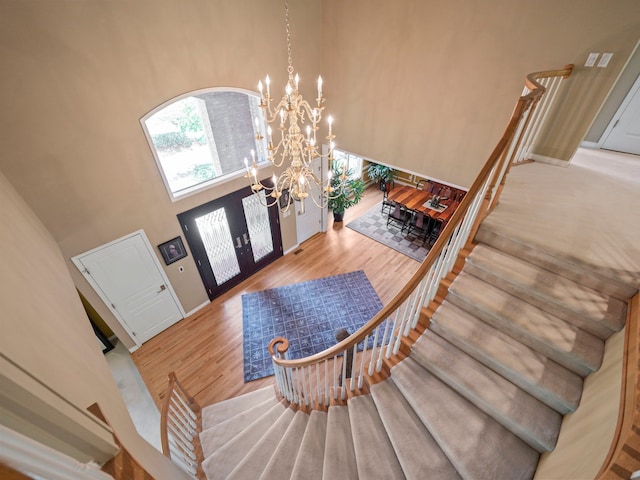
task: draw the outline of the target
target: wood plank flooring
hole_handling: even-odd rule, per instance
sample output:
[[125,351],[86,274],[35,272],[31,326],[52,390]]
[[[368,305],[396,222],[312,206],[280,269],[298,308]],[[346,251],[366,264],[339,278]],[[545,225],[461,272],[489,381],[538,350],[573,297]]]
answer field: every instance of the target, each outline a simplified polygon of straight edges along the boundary
[[144,344],[132,356],[155,402],[159,405],[167,385],[167,374],[174,370],[180,382],[202,406],[210,404],[273,384],[273,376],[245,383],[243,377],[242,318],[241,294],[246,293],[363,269],[383,303],[387,303],[406,282],[419,266],[418,262],[344,226],[382,200],[382,193],[375,186],[367,189],[361,203],[345,212],[345,222],[334,224],[330,215],[328,231],[316,235],[302,244],[296,253],[289,253],[213,301],[203,309],[166,330]]

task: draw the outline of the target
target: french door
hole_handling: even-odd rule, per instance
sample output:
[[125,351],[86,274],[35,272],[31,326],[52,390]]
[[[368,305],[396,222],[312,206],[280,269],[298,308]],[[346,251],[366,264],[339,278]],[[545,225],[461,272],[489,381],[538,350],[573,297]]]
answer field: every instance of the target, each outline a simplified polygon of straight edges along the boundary
[[282,244],[277,207],[267,208],[263,191],[256,194],[248,187],[180,214],[178,218],[192,253],[210,300],[218,296],[244,280],[282,255]]

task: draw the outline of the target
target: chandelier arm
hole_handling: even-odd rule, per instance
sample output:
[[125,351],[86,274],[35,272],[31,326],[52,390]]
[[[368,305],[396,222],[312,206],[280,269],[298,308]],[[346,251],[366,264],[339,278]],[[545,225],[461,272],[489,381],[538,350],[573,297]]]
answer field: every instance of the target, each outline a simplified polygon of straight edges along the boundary
[[[322,94],[322,78],[318,77],[318,95],[311,104],[305,100],[299,90],[299,77],[293,68],[288,0],[284,0],[288,66],[287,67],[288,78],[284,94],[274,107],[271,94],[269,76],[265,77],[266,94],[260,81],[258,85],[263,122],[266,122],[267,157],[273,167],[278,168],[288,164],[279,177],[274,174],[274,182],[271,188],[257,180],[257,167],[255,156],[251,170],[247,163],[247,175],[251,180],[251,189],[260,196],[261,203],[270,206],[277,204],[280,211],[287,211],[293,202],[288,201],[284,209],[278,200],[286,189],[294,202],[300,202],[300,211],[304,213],[304,201],[309,197],[318,208],[324,208],[328,200],[336,198],[345,193],[345,173],[331,179],[331,174],[323,183],[314,172],[313,164],[317,160],[328,159],[328,168],[332,169],[334,143],[332,131],[332,117],[328,116],[328,135],[319,141],[317,132],[323,116],[325,99]],[[272,123],[280,133],[280,137],[274,147]],[[328,152],[323,155],[321,145],[328,143]],[[258,131],[255,138],[259,142],[263,140],[262,132]],[[267,196],[272,197],[272,201],[267,200]]]

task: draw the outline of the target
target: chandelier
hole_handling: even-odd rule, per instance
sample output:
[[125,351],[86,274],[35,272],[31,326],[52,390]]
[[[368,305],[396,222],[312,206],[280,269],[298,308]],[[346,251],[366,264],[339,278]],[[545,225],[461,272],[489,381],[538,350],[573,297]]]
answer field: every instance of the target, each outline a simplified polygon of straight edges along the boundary
[[[264,196],[260,195],[262,203],[269,207],[275,204],[287,212],[292,202],[287,201],[285,207],[278,201],[284,192],[288,191],[291,199],[300,203],[300,210],[304,213],[304,200],[310,197],[318,208],[324,208],[328,199],[335,198],[343,193],[347,176],[345,167],[332,180],[332,170],[334,142],[335,136],[332,132],[333,117],[327,116],[328,134],[325,139],[329,148],[325,154],[321,153],[317,135],[324,108],[325,99],[322,94],[322,78],[318,76],[317,87],[317,97],[313,107],[303,98],[299,91],[299,76],[295,72],[292,62],[291,41],[288,4],[285,0],[285,15],[288,61],[288,78],[284,95],[277,105],[272,105],[272,101],[269,76],[267,74],[264,85],[259,80],[260,104],[266,124],[267,158],[274,168],[288,165],[278,178],[274,173],[271,186],[265,185],[257,179],[257,163],[255,150],[251,150],[252,166],[245,157],[246,177],[250,179],[252,189],[255,194],[264,191]],[[324,182],[314,173],[312,165],[316,158],[328,160],[327,178]],[[255,117],[256,139],[259,143],[264,140],[260,126],[260,120]],[[280,130],[279,139],[274,144],[274,129]],[[318,200],[312,190],[316,190],[322,194]]]

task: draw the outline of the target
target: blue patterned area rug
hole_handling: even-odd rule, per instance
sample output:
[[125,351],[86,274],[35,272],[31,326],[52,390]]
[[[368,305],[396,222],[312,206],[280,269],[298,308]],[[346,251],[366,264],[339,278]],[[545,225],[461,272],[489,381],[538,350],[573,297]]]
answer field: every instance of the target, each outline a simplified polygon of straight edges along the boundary
[[348,227],[372,239],[404,254],[417,261],[422,262],[425,258],[429,250],[426,243],[419,237],[402,233],[400,228],[393,224],[387,225],[387,213],[381,213],[381,202],[359,217],[346,225]]
[[306,357],[326,349],[336,344],[335,329],[344,328],[353,333],[382,309],[382,303],[364,272],[362,270],[242,295],[243,322],[244,382],[246,382],[274,374],[271,358],[268,352],[268,345],[273,338],[281,336],[289,340],[289,358],[293,359]]

